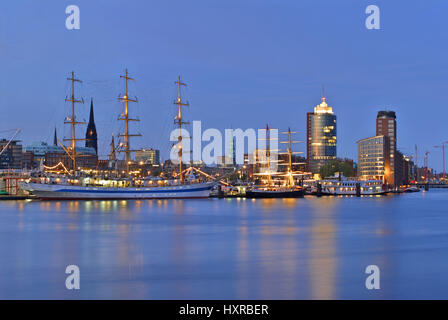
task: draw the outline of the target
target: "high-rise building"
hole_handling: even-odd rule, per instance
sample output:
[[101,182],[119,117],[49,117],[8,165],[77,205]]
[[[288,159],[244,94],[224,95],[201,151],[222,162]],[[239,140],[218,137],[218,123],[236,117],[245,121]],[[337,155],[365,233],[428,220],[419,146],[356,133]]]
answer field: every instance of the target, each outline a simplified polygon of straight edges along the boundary
[[236,166],[236,143],[235,138],[233,135],[233,128],[232,131],[231,137],[232,137],[229,142],[228,149],[226,153],[226,156],[225,163],[228,165]]
[[135,161],[139,163],[145,164],[158,165],[160,164],[160,151],[155,149],[150,148],[152,149],[143,149],[135,152]]
[[332,108],[326,103],[326,99],[323,95],[321,103],[314,108],[314,113],[307,113],[307,166],[309,171],[315,174],[319,173],[321,167],[331,160],[335,160],[337,155],[337,141],[336,120],[336,116],[333,112]]
[[95,149],[96,154],[98,154],[98,141],[96,127],[94,119],[93,103],[93,99],[91,100],[90,115],[89,120],[86,132],[86,138],[85,147],[90,147],[94,149]]
[[26,151],[22,153],[22,168],[27,169],[31,169],[35,166],[34,161],[34,155],[32,152],[28,152]]
[[379,111],[377,115],[376,126],[376,132],[377,136],[382,135],[388,137],[389,141],[390,166],[391,170],[391,178],[388,184],[395,185],[400,185],[403,179],[402,174],[403,171],[402,168],[403,155],[397,151],[397,130],[396,113],[393,111]]
[[0,151],[4,150],[0,157],[0,169],[22,169],[22,159],[23,155],[22,150],[22,146],[19,142],[15,140],[9,141],[3,138],[0,142]]
[[389,184],[391,179],[390,156],[389,138],[383,135],[379,136],[371,137],[358,141],[358,176],[363,180],[383,180],[385,184]]

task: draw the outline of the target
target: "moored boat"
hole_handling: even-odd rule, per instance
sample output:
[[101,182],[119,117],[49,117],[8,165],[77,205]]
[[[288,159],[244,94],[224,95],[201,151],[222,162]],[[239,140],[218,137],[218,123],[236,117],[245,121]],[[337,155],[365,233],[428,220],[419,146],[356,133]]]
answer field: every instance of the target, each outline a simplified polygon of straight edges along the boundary
[[29,182],[19,182],[22,189],[34,195],[38,198],[44,200],[111,200],[134,199],[171,199],[198,198],[208,198],[211,190],[216,183],[210,182],[187,184],[158,187],[96,187],[69,185],[48,184]]
[[388,193],[387,189],[384,185],[382,180],[368,180],[364,181],[344,179],[346,178],[340,180],[336,179],[330,179],[322,180],[319,182],[321,186],[321,193],[324,195],[344,195],[357,196],[366,195],[364,196],[373,195],[380,195]]
[[404,188],[403,192],[407,193],[411,193],[420,192],[420,188],[419,188],[416,186],[410,186],[406,188]]
[[297,188],[282,188],[255,188],[251,190],[246,191],[246,198],[299,198],[303,197],[305,193],[304,189],[299,187]]
[[105,180],[100,184],[92,184],[87,182],[91,178],[83,178],[82,173],[77,170],[77,159],[78,155],[76,142],[84,139],[77,139],[75,135],[75,126],[83,123],[76,120],[75,109],[75,103],[84,102],[74,96],[74,84],[81,81],[76,79],[73,72],[68,80],[72,81],[72,91],[71,98],[66,100],[72,103],[72,115],[66,119],[65,123],[70,124],[72,128],[72,137],[64,141],[71,141],[71,146],[64,146],[60,143],[64,150],[72,161],[71,171],[64,169],[68,175],[56,178],[46,175],[36,182],[31,179],[20,182],[20,188],[40,199],[51,200],[110,200],[133,199],[162,199],[208,198],[212,188],[216,185],[216,181],[206,182],[195,179],[185,179],[185,172],[191,168],[184,169],[182,161],[182,124],[186,124],[182,118],[181,107],[189,105],[181,100],[181,86],[187,85],[181,82],[180,75],[177,82],[179,96],[174,103],[179,107],[175,121],[179,128],[178,146],[178,170],[175,174],[176,178],[171,180],[165,180],[165,186],[145,184],[145,179],[133,179],[129,168],[132,163],[131,153],[137,152],[130,147],[130,138],[140,136],[139,134],[129,132],[130,121],[140,121],[136,118],[131,118],[129,112],[129,103],[138,101],[137,98],[131,99],[128,92],[128,81],[136,81],[130,78],[127,69],[122,77],[125,81],[125,94],[118,99],[124,103],[124,111],[117,120],[125,121],[125,131],[118,136],[125,140],[119,145],[123,147],[119,151],[125,154],[125,160],[126,170],[122,172],[127,178]]
[[[267,143],[266,157],[267,161],[265,171],[258,175],[267,177],[267,181],[265,185],[255,186],[246,190],[245,195],[246,198],[299,198],[304,197],[305,191],[303,187],[296,184],[294,176],[301,176],[303,173],[294,171],[292,167],[294,163],[292,161],[292,155],[299,152],[293,152],[291,147],[292,143],[298,143],[292,140],[292,134],[295,133],[288,129],[288,131],[283,133],[288,135],[288,140],[280,143],[286,143],[287,145],[286,152],[282,154],[288,155],[286,163],[279,162],[278,164],[287,166],[286,172],[271,172],[270,153],[270,149],[269,126],[266,127],[268,145]],[[272,174],[283,178],[280,185],[276,184],[272,179]]]

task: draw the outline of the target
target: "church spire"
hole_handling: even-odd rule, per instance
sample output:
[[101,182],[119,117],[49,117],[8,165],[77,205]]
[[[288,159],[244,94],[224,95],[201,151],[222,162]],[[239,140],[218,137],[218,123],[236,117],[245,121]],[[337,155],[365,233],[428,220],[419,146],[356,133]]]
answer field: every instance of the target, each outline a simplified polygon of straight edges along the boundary
[[57,130],[55,126],[54,134],[54,138],[53,145],[56,146],[58,145],[57,132]]
[[116,160],[115,147],[114,138],[113,134],[112,136],[111,147],[109,158],[109,160],[114,161]]
[[98,154],[97,134],[96,127],[94,119],[93,103],[93,99],[91,99],[90,114],[89,120],[86,133],[86,141],[85,146],[88,147],[94,148],[97,154]]

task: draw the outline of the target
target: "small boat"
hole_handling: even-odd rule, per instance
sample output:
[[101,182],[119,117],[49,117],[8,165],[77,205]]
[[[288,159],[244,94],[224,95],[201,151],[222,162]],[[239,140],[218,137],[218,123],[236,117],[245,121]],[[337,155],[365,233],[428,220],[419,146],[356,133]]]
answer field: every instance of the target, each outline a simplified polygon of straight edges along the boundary
[[299,187],[297,188],[284,188],[278,187],[280,188],[255,188],[251,190],[246,191],[246,198],[299,198],[303,197],[305,193],[304,189]]
[[405,188],[403,191],[403,192],[408,193],[420,192],[420,189],[416,186],[412,186]]

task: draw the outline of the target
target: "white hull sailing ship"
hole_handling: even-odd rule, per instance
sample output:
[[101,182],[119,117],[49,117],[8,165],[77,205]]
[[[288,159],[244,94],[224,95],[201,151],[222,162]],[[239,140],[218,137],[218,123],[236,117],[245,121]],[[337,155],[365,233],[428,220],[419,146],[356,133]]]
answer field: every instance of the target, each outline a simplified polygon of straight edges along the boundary
[[[76,146],[76,142],[82,140],[75,137],[75,126],[82,123],[77,121],[75,115],[75,104],[84,101],[75,99],[74,92],[74,82],[81,82],[75,78],[72,71],[72,77],[67,80],[72,81],[72,90],[71,99],[65,100],[72,103],[72,114],[71,118],[67,118],[66,123],[71,124],[72,134],[70,147],[63,147],[73,162],[72,179],[61,179],[72,183],[56,183],[54,179],[48,179],[43,183],[29,181],[21,182],[20,185],[22,189],[42,200],[110,200],[133,199],[173,199],[196,198],[209,198],[211,189],[216,185],[216,182],[203,182],[189,183],[184,181],[184,173],[182,161],[182,124],[183,124],[181,107],[189,105],[181,101],[181,86],[187,85],[182,83],[179,76],[177,83],[179,96],[174,103],[178,106],[178,111],[175,122],[179,129],[178,149],[179,163],[179,172],[177,175],[178,179],[164,186],[139,186],[133,185],[132,180],[128,178],[126,186],[122,187],[79,185],[80,179],[76,179],[76,161],[77,157]],[[121,152],[125,153],[126,171],[129,172],[129,164],[132,163],[131,156],[131,152],[135,152],[130,147],[130,137],[139,136],[139,134],[133,134],[129,133],[129,121],[140,121],[129,117],[128,102],[137,102],[137,99],[130,99],[128,93],[128,80],[136,81],[129,77],[126,69],[126,74],[120,78],[125,79],[125,95],[118,99],[125,104],[124,113],[117,119],[125,121],[125,132],[119,136],[124,138],[124,147]]]
[[89,187],[69,185],[48,184],[36,183],[25,183],[21,182],[21,188],[42,200],[119,200],[142,199],[165,199],[208,198],[211,190],[215,184],[215,182],[198,183],[190,184],[161,187]]

